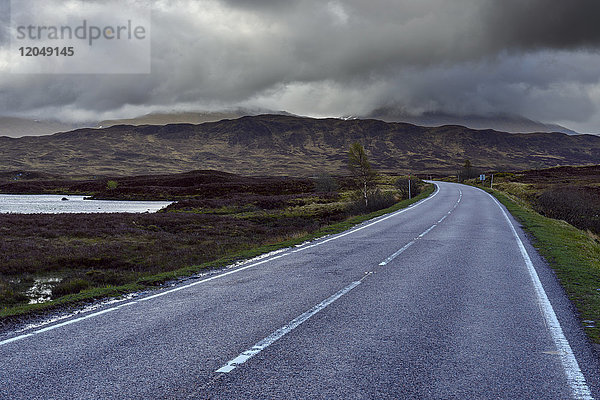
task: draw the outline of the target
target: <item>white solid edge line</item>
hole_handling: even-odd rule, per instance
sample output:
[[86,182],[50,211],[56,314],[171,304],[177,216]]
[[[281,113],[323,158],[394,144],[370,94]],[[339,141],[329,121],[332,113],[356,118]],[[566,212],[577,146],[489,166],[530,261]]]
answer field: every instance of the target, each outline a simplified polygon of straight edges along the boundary
[[30,333],[17,336],[6,340],[0,341],[0,346],[26,338],[34,335],[39,334],[46,332],[65,326],[69,325],[100,315],[111,312],[128,305],[133,304],[133,302],[129,302],[118,306],[107,309],[74,319],[70,320],[57,324],[49,326],[44,328],[38,329]]
[[359,281],[352,282],[352,283],[304,313],[300,315],[285,325],[258,342],[250,348],[231,360],[214,372],[219,373],[228,373],[254,356],[281,338],[295,329],[314,315],[321,311],[360,284],[363,278]]
[[182,290],[210,281],[229,275],[235,273],[248,269],[252,267],[266,263],[286,256],[290,253],[286,253],[276,256],[257,262],[223,273],[207,278],[185,285],[149,296],[136,300],[139,302],[145,301],[159,297]]
[[31,336],[49,331],[107,313],[118,309],[128,305],[153,299],[185,289],[235,273],[278,259],[286,256],[290,254],[295,253],[335,240],[366,228],[393,217],[401,214],[431,199],[437,195],[439,191],[439,186],[434,183],[436,189],[432,195],[413,204],[408,207],[390,214],[382,218],[378,217],[373,222],[355,229],[351,229],[348,231],[334,236],[311,245],[301,247],[297,249],[244,266],[227,272],[221,273],[205,279],[171,289],[149,296],[125,303],[118,306],[97,312],[61,323],[43,328],[30,333],[20,335],[15,337],[0,341],[1,346],[24,339]]
[[8,344],[38,334],[50,331],[65,326],[79,322],[114,311],[129,305],[159,297],[187,288],[212,280],[240,271],[244,270],[263,263],[280,258],[287,254],[283,254],[272,258],[255,263],[249,265],[241,268],[198,281],[150,296],[136,300],[130,301],[117,306],[96,312],[60,323],[52,325],[36,330],[31,333],[20,335],[6,340],[0,341],[0,346]]
[[34,334],[30,333],[28,334],[22,335],[5,340],[1,341],[0,340],[0,345],[2,345],[17,341],[33,335]]
[[531,260],[512,222],[503,208],[497,200],[493,196],[486,192],[498,206],[502,212],[510,227],[515,238],[526,265],[534,287],[539,303],[541,309],[550,333],[560,355],[560,357],[567,379],[567,381],[573,393],[574,398],[584,400],[593,400],[592,395],[570,345],[564,334],[564,333]]
[[414,208],[433,198],[438,194],[439,190],[439,186],[434,183],[436,189],[432,195],[413,204],[408,207],[392,213],[384,217],[375,218],[375,220],[365,225],[361,226],[357,228],[352,228],[344,233],[338,234],[332,237],[318,242],[310,245],[304,246],[292,251],[291,253],[295,253],[314,247],[319,246],[330,241],[336,240],[369,227],[401,214]]

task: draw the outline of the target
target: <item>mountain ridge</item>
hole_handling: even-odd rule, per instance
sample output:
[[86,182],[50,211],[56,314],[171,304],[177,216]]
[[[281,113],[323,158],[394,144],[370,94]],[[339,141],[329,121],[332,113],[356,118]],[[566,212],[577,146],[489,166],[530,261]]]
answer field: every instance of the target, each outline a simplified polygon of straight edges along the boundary
[[362,118],[372,118],[382,120],[386,122],[405,122],[421,126],[432,127],[448,125],[458,125],[473,129],[480,130],[491,129],[503,132],[514,133],[537,133],[542,132],[551,133],[555,132],[573,135],[579,135],[580,133],[560,125],[541,122],[524,117],[520,115],[504,114],[496,114],[487,116],[481,115],[457,115],[439,112],[426,112],[420,115],[413,115],[403,112],[401,108],[387,107],[382,107],[373,110]]
[[70,131],[87,124],[80,125],[62,122],[55,120],[36,120],[24,118],[0,116],[0,136],[12,137],[33,136],[37,136],[48,135],[63,131]]
[[459,169],[467,158],[475,167],[483,170],[513,170],[568,165],[600,164],[600,137],[589,135],[570,136],[560,133],[513,134],[491,130],[475,130],[459,126],[423,127],[405,123],[391,123],[370,119],[345,120],[332,118],[318,119],[303,117],[266,114],[199,124],[144,125],[140,126],[118,125],[101,129],[84,128],[47,136],[15,138],[0,138],[0,171],[19,170],[36,170],[59,174],[124,175],[182,172],[199,169],[212,169],[247,175],[313,175],[323,171],[345,174],[347,151],[350,144],[358,140],[364,145],[375,168],[388,172],[452,173]]

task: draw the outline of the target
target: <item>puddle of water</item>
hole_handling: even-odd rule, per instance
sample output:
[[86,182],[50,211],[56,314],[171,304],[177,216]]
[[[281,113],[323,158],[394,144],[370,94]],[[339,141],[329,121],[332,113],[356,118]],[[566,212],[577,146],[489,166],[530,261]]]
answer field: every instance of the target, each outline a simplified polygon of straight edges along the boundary
[[52,278],[44,277],[46,278],[35,278],[32,287],[27,290],[25,294],[30,298],[29,304],[37,304],[45,302],[51,300],[52,291],[52,287],[57,283],[61,281],[61,278],[50,277]]

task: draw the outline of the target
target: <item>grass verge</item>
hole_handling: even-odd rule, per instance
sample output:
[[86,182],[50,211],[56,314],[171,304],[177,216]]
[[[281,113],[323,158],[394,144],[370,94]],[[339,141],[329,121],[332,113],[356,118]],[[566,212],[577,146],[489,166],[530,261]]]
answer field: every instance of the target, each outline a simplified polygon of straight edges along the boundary
[[320,237],[345,231],[360,223],[407,207],[431,195],[435,189],[434,185],[428,184],[425,190],[418,196],[409,200],[403,200],[388,208],[366,214],[355,216],[340,222],[326,226],[312,233],[292,239],[254,248],[198,265],[190,266],[171,271],[141,277],[135,283],[119,286],[110,286],[85,290],[76,294],[64,296],[48,302],[37,304],[31,304],[5,308],[0,310],[0,322],[26,315],[38,314],[68,307],[75,307],[98,300],[122,295],[155,287],[172,280],[191,276],[203,271],[225,267],[239,261],[249,259],[276,250],[297,245]]
[[494,195],[511,213],[533,237],[533,244],[554,270],[561,284],[564,288],[569,298],[578,310],[580,319],[589,338],[596,344],[600,344],[600,279],[600,243],[597,238],[565,222],[545,217],[532,210],[523,202],[500,191],[483,188],[488,192]]

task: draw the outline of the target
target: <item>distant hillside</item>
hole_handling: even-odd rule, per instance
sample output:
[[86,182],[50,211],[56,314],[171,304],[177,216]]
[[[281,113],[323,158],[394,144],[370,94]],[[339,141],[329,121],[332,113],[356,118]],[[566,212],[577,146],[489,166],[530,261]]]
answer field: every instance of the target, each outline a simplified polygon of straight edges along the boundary
[[549,124],[532,120],[518,115],[510,115],[502,114],[491,116],[467,115],[461,116],[442,113],[429,112],[419,116],[408,115],[400,110],[392,107],[387,107],[374,110],[365,117],[382,120],[388,122],[401,122],[414,124],[422,126],[460,125],[473,129],[492,129],[503,132],[518,133],[557,132],[571,135],[580,134],[577,132],[556,124]]
[[103,129],[84,129],[47,136],[13,139],[0,137],[0,171],[33,170],[60,174],[83,175],[124,175],[183,172],[200,169],[212,169],[245,175],[313,175],[322,171],[346,173],[347,150],[352,142],[359,141],[365,146],[375,167],[383,171],[396,172],[453,173],[469,158],[474,167],[483,169],[518,170],[564,165],[600,164],[600,137],[589,135],[570,136],[558,133],[514,134],[485,130],[479,131],[457,126],[430,128],[401,123],[390,123],[374,120],[315,119],[277,115],[260,115],[197,125],[179,124],[160,126],[115,126]]
[[151,113],[138,117],[126,119],[105,120],[98,123],[98,127],[105,128],[117,125],[131,125],[135,126],[146,125],[164,125],[178,123],[199,124],[207,122],[214,122],[226,119],[236,119],[246,115],[241,111],[221,112],[192,112],[170,113]]
[[238,109],[218,111],[212,112],[208,111],[204,112],[182,112],[160,113],[151,113],[133,118],[110,120],[105,120],[98,123],[97,127],[101,128],[105,128],[117,125],[131,125],[135,126],[146,125],[188,124],[200,124],[208,122],[215,122],[227,119],[236,119],[245,116],[253,116],[261,114],[286,115],[291,116],[292,114],[282,111],[277,112],[271,111],[260,112],[248,109],[238,108]]
[[64,123],[56,121],[37,120],[9,117],[0,117],[0,136],[16,137],[29,136],[34,136],[47,135],[59,132],[69,131],[85,125],[79,125]]

